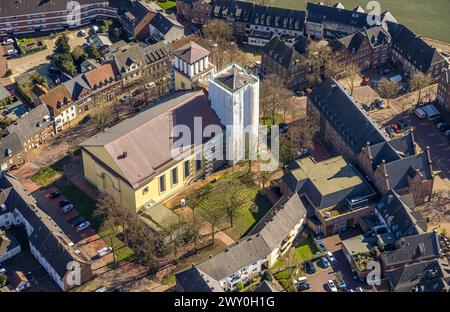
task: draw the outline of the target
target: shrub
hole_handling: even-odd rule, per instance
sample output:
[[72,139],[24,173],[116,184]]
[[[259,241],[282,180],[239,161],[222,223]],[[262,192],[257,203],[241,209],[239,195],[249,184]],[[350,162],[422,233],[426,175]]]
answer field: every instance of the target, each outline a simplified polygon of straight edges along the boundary
[[0,275],[0,288],[5,286],[7,282],[7,276],[5,275]]
[[273,277],[271,272],[269,271],[271,270],[266,270],[263,275],[263,279],[268,281],[272,281]]
[[245,288],[244,287],[243,283],[239,282],[238,284],[237,282],[236,289],[237,291],[241,291]]
[[11,76],[13,73],[12,69],[8,68],[10,69],[7,69],[7,71],[5,73],[6,76]]

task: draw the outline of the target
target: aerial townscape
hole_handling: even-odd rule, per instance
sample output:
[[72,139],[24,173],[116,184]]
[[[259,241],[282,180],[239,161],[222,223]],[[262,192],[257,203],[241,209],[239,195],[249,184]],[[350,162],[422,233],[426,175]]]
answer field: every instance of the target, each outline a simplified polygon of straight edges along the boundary
[[[446,1],[405,0],[403,7],[389,1],[184,0],[0,0],[0,292],[260,292],[449,292],[450,284],[450,2]],[[408,2],[428,3],[413,7],[421,12],[408,11]],[[404,16],[415,13],[423,17],[416,20]]]

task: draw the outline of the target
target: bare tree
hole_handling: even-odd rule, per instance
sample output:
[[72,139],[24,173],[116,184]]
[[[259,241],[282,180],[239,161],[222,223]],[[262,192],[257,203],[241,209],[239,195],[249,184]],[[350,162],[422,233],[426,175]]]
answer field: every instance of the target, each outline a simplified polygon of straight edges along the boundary
[[382,97],[387,99],[387,106],[390,107],[390,99],[396,96],[398,92],[399,88],[399,84],[386,78],[382,78],[378,83],[377,87],[377,91]]
[[352,62],[345,64],[342,69],[342,75],[350,87],[350,93],[351,97],[353,95],[354,87],[355,87],[356,75],[361,72],[361,70],[358,65]]
[[416,72],[418,73],[413,74],[409,82],[409,87],[411,91],[416,91],[418,92],[417,103],[420,103],[421,99],[421,95],[422,89],[431,84],[433,82],[432,81],[431,77],[420,72]]
[[148,74],[148,76],[147,80],[154,83],[156,89],[159,96],[160,97],[166,94],[169,88],[169,78],[166,71],[162,70],[154,69]]
[[211,62],[216,65],[218,70],[222,69],[227,62],[226,58],[224,57],[231,48],[232,50],[233,35],[233,31],[231,27],[224,21],[220,20],[212,20],[203,27],[204,40],[202,40],[202,45],[206,48],[211,51]]
[[224,213],[227,217],[232,228],[234,225],[234,221],[241,213],[241,207],[245,200],[241,196],[239,191],[240,185],[234,180],[229,180],[224,183],[223,189],[227,191],[223,193],[223,195],[219,204],[220,208],[223,209]]
[[212,244],[216,243],[215,242],[215,233],[217,232],[218,228],[218,227],[222,222],[224,218],[224,215],[222,211],[216,207],[209,207],[203,210],[203,215],[207,222],[209,223],[211,232],[211,236]]
[[447,207],[450,203],[450,191],[438,191],[433,194],[430,200],[419,208],[419,209],[427,219],[430,223],[434,223],[438,224],[443,221],[450,221],[450,211]]
[[265,190],[267,184],[270,180],[271,176],[271,172],[267,171],[261,171],[259,174],[259,179],[262,186],[262,190],[264,191],[264,188]]
[[328,45],[325,41],[320,41],[316,42],[312,42],[307,46],[306,51],[307,67],[308,65],[307,78],[308,82],[313,85],[318,84],[323,80],[331,76],[335,76],[342,71],[341,70],[336,61],[336,56]]
[[277,117],[280,112],[287,112],[287,107],[291,104],[290,101],[293,95],[291,91],[285,87],[280,77],[274,74],[270,74],[263,80],[261,84],[260,101],[262,106],[263,116],[264,119],[269,117],[272,125],[276,124]]
[[285,165],[299,157],[302,149],[309,148],[313,146],[315,136],[318,131],[318,127],[316,123],[309,117],[303,117],[293,123],[291,123],[288,132],[280,137],[280,164]]

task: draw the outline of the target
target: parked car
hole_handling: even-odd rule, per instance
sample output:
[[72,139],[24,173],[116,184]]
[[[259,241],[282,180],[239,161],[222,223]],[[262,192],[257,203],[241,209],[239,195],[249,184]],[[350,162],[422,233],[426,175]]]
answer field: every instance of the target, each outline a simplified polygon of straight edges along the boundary
[[97,251],[97,254],[99,258],[100,258],[107,255],[108,254],[112,252],[112,248],[110,247],[105,247]]
[[404,121],[400,120],[397,123],[398,126],[400,127],[401,131],[406,131],[408,130],[408,126],[407,125]]
[[362,106],[365,111],[372,111],[374,108],[372,105],[368,104],[363,104]]
[[72,220],[71,224],[75,227],[76,227],[80,224],[86,221],[87,220],[83,217],[76,217],[76,218]]
[[299,90],[296,90],[294,91],[295,95],[302,97],[300,96],[304,96],[307,94],[303,91]]
[[62,195],[63,194],[59,191],[55,191],[51,193],[50,193],[49,197],[52,199],[58,198],[58,197]]
[[340,278],[338,278],[337,280],[336,278],[336,283],[339,289],[343,291],[345,291],[347,288],[347,286],[345,282]]
[[330,266],[330,262],[328,261],[326,257],[322,257],[321,259],[321,263],[324,268],[328,268]]
[[121,100],[119,101],[124,102],[131,98],[131,94],[125,94],[121,99]]
[[7,271],[5,268],[0,268],[0,275],[6,275]]
[[90,226],[90,222],[88,221],[86,221],[78,225],[76,229],[78,230],[76,231],[82,231],[86,229]]
[[2,45],[6,45],[13,44],[14,42],[14,40],[10,38],[7,38],[3,40]]
[[317,239],[316,241],[322,251],[326,251],[326,248],[321,239]]
[[307,290],[311,288],[311,285],[307,282],[307,278],[305,277],[299,277],[297,280],[297,286],[299,291],[302,291]]
[[297,153],[298,157],[304,157],[308,155],[309,154],[309,150],[306,148],[301,148]]
[[97,292],[107,292],[107,288],[103,286],[102,286],[98,288],[94,291]]
[[386,133],[390,136],[388,137],[393,137],[394,135],[394,130],[389,126],[385,128]]
[[91,120],[91,116],[89,115],[84,116],[83,119],[78,123],[81,125],[83,125],[87,123]]
[[86,35],[86,31],[84,30],[80,30],[77,35],[80,37],[84,37]]
[[281,123],[277,126],[279,126],[279,132],[282,133],[287,133],[289,128],[289,126],[285,123]]
[[436,128],[440,130],[443,129],[445,130],[447,126],[445,123],[441,122],[440,122],[436,124]]
[[70,203],[62,207],[62,212],[65,214],[72,210],[74,207],[74,205]]
[[306,261],[305,265],[305,269],[306,273],[311,274],[315,273],[317,270],[316,268],[312,262],[313,261],[307,260],[309,261]]
[[414,113],[418,118],[423,119],[427,116],[426,115],[424,111],[420,108],[417,108],[413,110]]
[[15,49],[10,49],[6,51],[6,54],[9,56],[13,56],[18,54],[18,51]]
[[377,99],[373,101],[373,105],[378,109],[384,109],[385,107],[385,106],[381,99]]
[[394,123],[390,125],[390,126],[395,133],[400,133],[401,131],[400,126],[399,128],[398,124]]
[[332,280],[328,280],[327,283],[327,285],[331,292],[336,292],[338,291],[336,286],[334,282]]
[[327,259],[332,263],[338,262],[337,261],[335,257],[332,252],[328,251],[326,254]]
[[69,201],[65,200],[60,200],[58,204],[59,207],[63,207],[70,203]]

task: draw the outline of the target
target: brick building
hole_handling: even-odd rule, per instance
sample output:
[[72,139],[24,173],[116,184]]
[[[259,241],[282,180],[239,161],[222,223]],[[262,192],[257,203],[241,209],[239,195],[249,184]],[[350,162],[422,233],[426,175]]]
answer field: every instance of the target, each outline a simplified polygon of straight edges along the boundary
[[[117,8],[110,4],[111,1],[103,0],[77,0],[76,2],[70,1],[0,1],[0,36],[15,34],[56,31],[66,29],[75,28],[90,24],[95,21],[101,20],[107,18],[113,18],[117,17]],[[79,3],[80,7],[74,6],[74,3]]]
[[414,137],[411,133],[400,138],[389,141],[387,137],[362,109],[334,79],[330,78],[314,89],[308,98],[307,111],[308,115],[316,119],[325,140],[334,149],[340,153],[349,161],[355,164],[367,177],[381,194],[385,194],[391,188],[401,195],[409,193],[413,195],[416,204],[419,205],[429,200],[432,193],[434,177],[432,169],[429,149],[418,153],[415,146]]
[[439,80],[437,95],[438,100],[444,112],[445,111],[449,117],[450,115],[450,69],[445,69],[447,70],[443,71]]
[[176,0],[177,15],[182,21],[186,21],[191,22],[194,24],[198,24],[205,25],[209,20],[211,15],[212,5],[212,0]]

